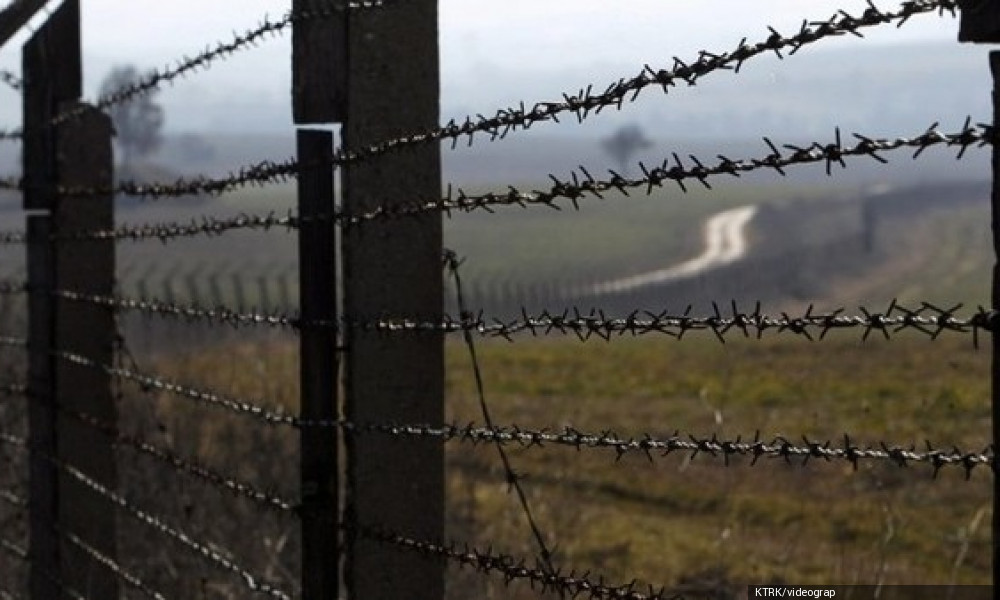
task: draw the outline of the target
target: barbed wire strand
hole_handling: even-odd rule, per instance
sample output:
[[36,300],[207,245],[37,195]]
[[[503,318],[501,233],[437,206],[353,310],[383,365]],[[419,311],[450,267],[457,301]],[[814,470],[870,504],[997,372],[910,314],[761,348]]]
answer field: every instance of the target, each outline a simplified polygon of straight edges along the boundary
[[869,446],[858,446],[847,433],[839,445],[830,440],[818,441],[802,436],[802,444],[797,444],[782,435],[765,440],[759,431],[751,438],[725,438],[714,434],[710,437],[675,432],[667,437],[644,434],[636,436],[621,436],[613,431],[585,432],[569,427],[558,430],[524,428],[516,426],[480,426],[454,423],[442,426],[385,423],[375,424],[343,423],[342,427],[350,434],[375,433],[399,437],[427,437],[464,443],[513,445],[520,448],[542,448],[548,445],[567,447],[580,451],[590,449],[606,449],[614,452],[618,460],[629,454],[641,454],[651,461],[657,456],[663,458],[675,453],[691,452],[690,459],[703,455],[723,459],[727,467],[732,457],[749,457],[753,466],[762,458],[781,459],[787,462],[801,458],[803,467],[813,460],[849,462],[856,472],[862,462],[883,462],[906,468],[912,463],[929,465],[935,478],[943,467],[961,467],[969,479],[974,468],[982,465],[995,469],[995,452],[991,443],[982,452],[965,452],[956,445],[947,450],[926,441],[926,450],[881,441]]
[[193,322],[206,322],[216,325],[225,325],[237,328],[248,326],[264,326],[275,328],[298,330],[304,328],[338,328],[338,323],[319,320],[302,320],[299,316],[276,311],[268,313],[243,312],[222,306],[211,308],[203,308],[193,304],[185,305],[161,301],[156,299],[130,298],[119,295],[109,296],[85,293],[68,290],[51,290],[54,297],[75,302],[95,305],[122,311],[128,311]]
[[249,483],[223,474],[192,457],[183,457],[170,450],[150,443],[140,437],[120,432],[116,426],[84,412],[72,411],[59,407],[60,412],[69,416],[78,422],[99,431],[110,439],[119,447],[128,447],[140,454],[151,457],[162,463],[170,466],[177,470],[238,497],[253,501],[257,506],[278,512],[289,513],[296,511],[300,503],[289,499],[283,498],[274,492],[261,490]]
[[[917,15],[936,12],[954,14],[958,7],[958,0],[914,0],[902,3],[899,10],[886,12],[879,9],[869,0],[869,6],[859,18],[842,11],[825,20],[804,21],[798,33],[790,37],[784,37],[771,26],[767,40],[748,46],[744,37],[734,51],[717,53],[701,51],[696,59],[689,64],[675,57],[672,68],[655,70],[647,64],[637,76],[628,80],[622,79],[610,84],[603,93],[594,93],[592,85],[580,90],[577,95],[563,94],[560,101],[536,102],[529,111],[525,105],[498,110],[492,119],[479,114],[475,119],[469,115],[461,126],[454,119],[443,127],[374,144],[363,149],[337,150],[333,161],[335,165],[344,165],[407,147],[451,139],[454,146],[464,135],[471,146],[475,133],[487,133],[492,140],[505,137],[512,131],[529,129],[531,125],[544,121],[558,121],[559,114],[572,112],[580,122],[608,107],[621,108],[625,102],[634,102],[645,88],[658,85],[666,93],[680,81],[692,86],[703,77],[718,70],[732,70],[738,73],[744,63],[757,56],[773,53],[783,59],[782,49],[794,54],[803,47],[821,40],[850,33],[862,37],[861,29],[892,23],[901,26]],[[171,186],[129,184],[123,187],[134,189],[132,195],[147,197],[180,196],[201,192],[218,194],[246,184],[282,181],[295,173],[294,160],[283,162],[264,161],[230,176],[228,186],[206,180],[194,190],[182,191],[185,186],[178,182]],[[133,86],[145,90],[154,89],[165,80],[171,81],[179,75],[166,76],[155,72],[145,84]],[[153,194],[158,188],[175,187],[177,194]],[[197,68],[200,64],[196,58],[183,62]],[[270,29],[265,23],[258,30],[265,36]],[[99,108],[116,96],[97,101]]]
[[454,543],[444,544],[415,539],[381,527],[357,526],[357,533],[365,538],[435,558],[444,559],[464,567],[470,567],[483,574],[495,573],[503,576],[507,585],[515,581],[527,581],[533,590],[537,587],[542,593],[553,592],[564,598],[581,598],[627,600],[677,600],[683,596],[650,586],[648,593],[641,592],[636,582],[622,585],[609,584],[603,576],[592,580],[589,572],[578,574],[575,570],[565,574],[562,570],[555,570],[536,558],[536,566],[529,566],[527,559],[472,548]]
[[494,207],[511,206],[523,208],[536,205],[560,210],[557,200],[568,200],[573,210],[580,210],[580,201],[588,197],[603,199],[606,192],[618,192],[628,196],[629,190],[639,189],[647,195],[669,183],[676,183],[683,194],[688,191],[685,181],[692,180],[710,189],[709,178],[721,176],[739,177],[743,174],[759,170],[772,170],[784,177],[788,167],[824,163],[828,174],[832,174],[833,164],[846,168],[845,157],[868,157],[882,164],[889,163],[880,153],[906,148],[915,149],[913,158],[917,158],[928,148],[941,145],[959,148],[957,159],[963,159],[969,147],[982,147],[993,142],[993,126],[984,124],[972,124],[971,116],[966,118],[963,128],[955,133],[940,133],[937,122],[915,137],[874,138],[856,133],[851,135],[858,141],[852,146],[844,146],[840,129],[836,127],[833,142],[813,142],[806,146],[783,144],[780,148],[768,138],[763,139],[770,153],[761,157],[734,160],[720,154],[714,164],[688,154],[689,165],[676,153],[657,166],[651,167],[642,162],[638,163],[642,177],[628,177],[611,170],[607,179],[597,179],[583,165],[563,179],[549,174],[552,184],[548,190],[522,191],[511,185],[506,192],[470,195],[459,189],[456,196],[450,189],[444,198],[423,202],[406,202],[392,207],[382,206],[360,214],[344,214],[339,220],[350,225],[378,219],[406,217],[437,211],[449,216],[454,212],[493,211]]
[[[105,567],[118,578],[148,596],[157,600],[165,600],[161,594],[152,590],[137,577],[131,574],[113,560],[91,546],[72,533],[62,531],[57,525],[53,523],[53,529],[62,537],[88,555],[91,559]],[[0,498],[12,505],[21,508],[26,508],[29,503],[22,497],[8,490],[0,490]]]
[[56,525],[55,530],[60,536],[95,562],[99,564],[118,579],[124,582],[129,586],[137,590],[147,597],[156,600],[165,600],[164,596],[159,592],[153,589],[138,577],[127,570],[111,558],[94,548],[79,537],[71,532],[64,531]]
[[[977,348],[980,331],[994,332],[1000,325],[1000,312],[980,307],[966,317],[956,314],[965,306],[960,303],[946,308],[925,301],[915,308],[907,308],[894,299],[885,310],[859,306],[860,314],[848,315],[843,308],[818,313],[812,304],[801,314],[768,315],[761,312],[761,303],[757,302],[752,312],[742,309],[732,300],[728,311],[722,310],[717,302],[712,302],[713,312],[707,315],[693,315],[691,304],[682,312],[633,311],[622,317],[609,316],[601,309],[582,310],[577,307],[555,311],[545,310],[533,315],[523,308],[519,318],[504,320],[466,312],[457,317],[445,314],[440,323],[389,317],[363,322],[333,322],[322,320],[302,320],[299,316],[275,311],[268,313],[241,312],[225,307],[203,308],[193,304],[182,305],[158,300],[89,294],[66,290],[55,290],[50,293],[57,298],[146,314],[234,327],[257,326],[291,329],[353,327],[392,334],[413,331],[440,331],[446,333],[473,332],[481,336],[513,340],[517,334],[544,335],[576,335],[582,342],[595,338],[608,341],[615,337],[659,334],[681,339],[690,332],[710,332],[724,344],[728,335],[762,338],[765,333],[797,335],[810,341],[823,340],[830,331],[850,329],[861,330],[863,342],[875,331],[887,339],[903,331],[914,331],[936,340],[943,332],[971,334]],[[29,288],[21,281],[0,281],[0,293],[19,293]],[[27,342],[16,337],[13,345],[22,346]]]
[[[824,163],[829,175],[835,163],[846,169],[845,158],[867,156],[880,163],[888,162],[880,153],[914,148],[914,159],[933,146],[959,147],[957,159],[963,158],[970,147],[982,147],[993,142],[993,127],[985,124],[972,125],[971,117],[966,117],[962,130],[950,133],[941,133],[936,122],[915,137],[875,138],[855,133],[856,145],[844,147],[839,127],[835,131],[834,140],[828,143],[814,142],[804,146],[789,144],[777,145],[768,138],[763,139],[770,153],[760,157],[733,160],[720,154],[714,164],[689,154],[689,166],[676,153],[654,168],[640,162],[641,177],[626,177],[610,169],[608,179],[598,179],[583,165],[563,179],[550,174],[552,184],[548,190],[523,191],[511,185],[506,192],[491,192],[473,195],[449,185],[444,197],[410,201],[389,207],[378,207],[363,213],[351,214],[338,209],[331,215],[318,215],[302,218],[290,211],[284,217],[272,212],[265,215],[242,214],[231,217],[206,216],[186,222],[167,222],[123,225],[113,229],[99,229],[76,232],[56,240],[158,240],[162,242],[201,235],[213,236],[236,230],[298,229],[304,222],[319,221],[358,225],[369,221],[416,216],[430,212],[440,212],[450,217],[455,212],[493,211],[499,207],[518,207],[541,206],[560,210],[559,200],[568,201],[574,210],[581,210],[580,200],[591,198],[604,199],[604,193],[617,192],[628,195],[629,190],[642,190],[647,195],[671,182],[676,182],[682,192],[688,192],[685,180],[694,180],[708,188],[710,178],[726,175],[735,177],[756,170],[773,170],[784,176],[788,167]],[[122,184],[112,189],[73,188],[62,190],[66,194],[82,196],[97,193],[125,193],[151,198],[223,191],[276,177],[292,177],[300,170],[299,165],[295,161],[273,167],[252,167],[222,179],[179,180],[169,184],[154,184],[137,187],[132,184]],[[27,241],[24,231],[0,232],[0,244],[22,244]],[[7,186],[19,189],[21,184],[13,178],[0,182],[0,188]]]
[[156,391],[195,401],[201,404],[255,419],[269,425],[283,425],[294,426],[300,420],[278,408],[265,408],[256,400],[247,400],[177,383],[168,379],[148,374],[132,369],[105,364],[78,354],[56,350],[51,353],[56,358],[80,366],[105,372],[112,377],[137,384],[144,393]]
[[[651,459],[655,452],[664,457],[676,452],[693,452],[692,457],[702,454],[723,458],[727,463],[732,456],[750,456],[754,465],[762,457],[790,460],[801,458],[805,464],[812,459],[849,462],[856,469],[861,461],[888,462],[901,467],[914,463],[931,465],[935,476],[942,467],[954,466],[964,468],[968,474],[978,465],[993,465],[994,455],[992,445],[978,453],[964,452],[954,445],[948,450],[943,450],[926,440],[926,451],[918,451],[915,447],[882,441],[866,446],[856,445],[846,433],[841,444],[813,441],[803,436],[804,445],[797,445],[781,435],[765,442],[757,432],[753,439],[708,437],[676,432],[671,436],[661,437],[646,433],[633,436],[622,436],[610,430],[594,433],[564,427],[561,431],[524,428],[515,425],[478,427],[474,424],[453,423],[439,426],[424,424],[388,423],[356,423],[343,420],[307,420],[275,412],[250,408],[255,401],[221,397],[213,391],[190,388],[164,381],[157,387],[187,398],[207,399],[210,404],[255,417],[270,425],[283,424],[298,428],[338,428],[351,435],[378,434],[400,437],[421,437],[436,438],[446,442],[502,444],[528,448],[549,445],[563,446],[578,449],[608,449],[614,451],[618,459],[629,453],[641,453]],[[294,505],[293,501],[270,496],[267,502],[283,510]],[[248,489],[244,492],[264,500],[265,493]],[[150,376],[131,374],[144,380]],[[23,384],[10,384],[23,390]],[[75,356],[73,362],[80,363]]]
[[239,578],[245,587],[250,591],[282,600],[292,600],[291,596],[268,582],[260,581],[250,572],[225,556],[233,554],[225,549],[218,549],[218,544],[205,545],[195,540],[191,535],[171,526],[161,519],[140,508],[124,497],[116,493],[73,466],[60,459],[44,453],[44,449],[38,448],[22,438],[0,432],[0,442],[22,449],[31,448],[40,452],[41,457],[103,499],[152,529],[176,542],[194,554],[206,560],[218,568]]
[[[92,105],[99,110],[105,110],[160,89],[166,84],[171,84],[189,74],[209,68],[216,61],[230,57],[240,51],[254,47],[264,41],[277,37],[295,23],[300,21],[327,18],[341,14],[346,10],[372,9],[394,4],[394,0],[366,0],[347,2],[318,0],[308,9],[300,11],[288,11],[280,20],[272,20],[266,14],[256,27],[234,35],[230,41],[217,43],[198,52],[192,56],[186,56],[161,69],[155,69],[142,76],[138,81],[127,84],[98,98]],[[81,117],[87,110],[76,108],[59,113],[51,121],[48,126],[53,126]],[[0,132],[0,139],[23,139],[23,131],[17,129]],[[20,89],[20,79],[14,80]],[[12,86],[5,78],[4,82]]]
[[801,314],[768,315],[761,312],[761,304],[757,302],[753,311],[743,311],[734,300],[726,313],[713,301],[713,314],[700,316],[692,314],[691,305],[680,313],[643,311],[634,311],[622,317],[609,316],[601,309],[582,310],[575,308],[555,312],[546,310],[534,315],[523,309],[521,317],[507,320],[468,313],[457,319],[447,314],[442,322],[429,322],[407,319],[386,318],[366,323],[344,324],[391,333],[414,331],[473,332],[485,337],[502,338],[512,342],[519,333],[533,336],[574,335],[581,341],[596,339],[609,341],[617,337],[660,334],[681,340],[691,332],[710,332],[723,344],[729,335],[761,339],[765,333],[795,335],[811,341],[823,340],[833,330],[860,330],[863,342],[874,332],[888,339],[904,331],[917,332],[935,340],[944,332],[973,335],[973,344],[978,346],[979,331],[993,332],[1000,328],[1000,312],[980,307],[969,316],[961,317],[956,313],[965,306],[960,304],[945,308],[925,301],[917,308],[908,308],[893,300],[885,310],[859,307],[860,315],[847,315],[842,308],[819,313],[812,304]]
[[[543,534],[535,518],[521,481],[514,470],[503,444],[497,443],[495,447],[503,465],[508,491],[515,491],[524,514],[539,550],[540,562],[549,572],[554,572],[553,557],[547,545]],[[493,421],[486,397],[481,367],[479,363],[474,339],[470,330],[465,330],[463,338],[468,351],[472,366],[480,410],[487,427],[493,427]],[[455,283],[456,300],[460,313],[464,316],[467,312],[461,277],[459,270],[461,262],[453,251],[445,251],[444,266]]]

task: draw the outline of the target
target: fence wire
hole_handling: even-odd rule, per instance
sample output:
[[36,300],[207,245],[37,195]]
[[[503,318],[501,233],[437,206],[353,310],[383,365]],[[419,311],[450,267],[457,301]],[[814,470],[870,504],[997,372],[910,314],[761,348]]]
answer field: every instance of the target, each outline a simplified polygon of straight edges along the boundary
[[[942,333],[971,335],[974,346],[978,347],[980,332],[996,332],[1000,326],[1000,312],[981,307],[964,316],[959,315],[965,304],[942,307],[926,301],[915,307],[907,307],[894,300],[884,309],[858,306],[859,314],[846,314],[844,308],[820,312],[811,304],[800,314],[765,314],[759,301],[750,312],[732,301],[726,311],[713,301],[711,314],[697,316],[690,305],[681,312],[636,310],[622,316],[610,316],[600,309],[583,310],[577,307],[531,314],[523,308],[520,317],[504,320],[460,308],[460,316],[444,315],[442,320],[433,322],[392,316],[366,321],[305,320],[296,314],[244,312],[223,306],[208,308],[192,304],[177,304],[159,300],[83,293],[69,290],[54,290],[49,292],[55,298],[152,316],[237,328],[255,326],[299,331],[305,329],[341,329],[352,328],[394,334],[435,331],[451,334],[471,332],[483,337],[502,338],[513,342],[518,335],[543,336],[576,336],[581,342],[596,339],[607,341],[624,336],[664,335],[680,340],[692,332],[709,332],[723,344],[731,336],[761,339],[765,334],[794,335],[810,341],[823,340],[831,331],[850,330],[859,331],[864,342],[874,333],[888,339],[903,332],[917,332],[935,341]],[[24,293],[28,284],[18,281],[0,281],[0,293]],[[24,346],[26,342],[19,338],[0,338],[0,345]]]
[[[689,452],[723,458],[726,463],[733,456],[750,456],[754,465],[761,457],[790,459],[801,458],[804,466],[812,459],[849,462],[856,468],[861,461],[885,462],[904,467],[911,463],[930,464],[935,475],[942,467],[962,467],[968,477],[977,465],[994,465],[994,451],[991,445],[980,452],[964,452],[957,446],[936,446],[927,440],[924,449],[883,441],[867,446],[860,446],[852,442],[852,437],[845,434],[842,445],[831,440],[817,441],[802,436],[803,444],[797,444],[782,435],[766,441],[758,431],[753,439],[708,437],[678,432],[666,438],[649,434],[621,436],[611,431],[595,433],[566,428],[559,432],[510,426],[443,425],[394,423],[356,423],[344,420],[309,420],[262,407],[259,401],[223,395],[211,390],[182,385],[165,379],[99,363],[71,353],[55,352],[56,357],[74,364],[102,370],[115,377],[138,383],[147,391],[157,390],[254,419],[269,425],[281,425],[299,428],[339,428],[349,434],[379,434],[400,437],[423,437],[468,443],[486,443],[502,446],[541,447],[545,445],[567,446],[579,449],[606,449],[614,451],[618,458],[629,453],[642,453],[650,458],[656,453],[665,456],[678,452]],[[241,493],[282,508],[293,503],[249,488]]]
[[21,438],[0,432],[0,441],[17,448],[26,449],[39,453],[40,457],[118,509],[163,535],[173,540],[197,556],[207,561],[217,568],[238,578],[248,591],[282,600],[292,600],[291,595],[272,584],[261,580],[227,556],[232,556],[232,552],[220,548],[218,544],[205,544],[198,541],[192,536],[168,524],[163,520],[149,513],[66,462],[50,455],[44,454],[44,449],[38,447]]
[[125,583],[130,587],[139,591],[145,596],[154,600],[165,600],[164,596],[144,582],[137,576],[131,573],[114,560],[88,544],[76,535],[67,531],[63,531],[57,526],[56,531],[60,536],[95,562],[101,565],[121,581]]
[[[188,75],[207,69],[215,62],[229,57],[240,51],[255,47],[265,41],[281,34],[296,22],[327,18],[341,14],[346,10],[354,10],[378,8],[394,4],[394,0],[365,0],[346,2],[339,0],[315,0],[307,10],[287,12],[281,19],[272,20],[265,15],[256,27],[234,35],[230,41],[219,42],[190,56],[186,56],[174,61],[174,65],[152,70],[135,82],[123,86],[97,99],[93,106],[102,111],[163,88],[167,84],[172,84]],[[54,126],[81,117],[88,109],[75,108],[59,113],[47,125]],[[0,73],[0,80],[18,90],[22,88],[22,81],[6,71]],[[0,139],[23,139],[23,131],[19,129],[0,131]]]
[[[589,198],[604,198],[605,193],[616,192],[628,195],[630,190],[639,190],[647,195],[671,182],[676,183],[682,192],[688,192],[684,181],[693,181],[711,189],[710,179],[722,176],[740,177],[744,173],[770,169],[784,176],[789,167],[824,163],[829,174],[835,164],[845,168],[847,157],[867,157],[884,164],[887,160],[881,153],[911,148],[915,159],[929,148],[940,146],[958,148],[957,159],[963,158],[970,147],[983,147],[993,143],[993,126],[973,123],[969,116],[961,129],[950,133],[938,131],[938,122],[914,137],[876,138],[854,133],[855,145],[844,146],[839,128],[835,130],[834,140],[826,143],[816,141],[804,146],[789,144],[777,145],[767,137],[763,139],[770,153],[758,157],[735,160],[719,154],[714,163],[689,154],[687,163],[676,153],[656,167],[638,163],[642,177],[627,177],[612,170],[606,179],[598,179],[584,166],[562,178],[549,174],[552,184],[548,190],[523,191],[511,185],[506,192],[469,194],[450,185],[442,198],[419,199],[357,213],[338,210],[330,215],[317,215],[305,219],[290,212],[284,216],[271,213],[264,215],[243,214],[231,217],[204,216],[189,222],[169,222],[123,225],[113,229],[88,230],[57,238],[61,240],[170,240],[201,235],[217,235],[236,230],[298,229],[305,221],[332,221],[347,225],[358,225],[369,221],[416,216],[437,211],[451,217],[453,212],[492,211],[503,206],[562,208],[558,201],[568,201],[573,209],[580,210],[580,201]],[[270,163],[248,168],[222,179],[182,179],[170,184],[120,184],[110,189],[65,188],[60,191],[68,196],[84,196],[96,194],[127,194],[151,199],[205,193],[220,193],[240,187],[296,177],[301,168],[296,161]],[[0,244],[24,244],[27,239],[23,231],[0,232]],[[8,180],[0,185],[20,189],[21,182]]]
[[560,570],[552,570],[539,561],[533,566],[525,559],[488,550],[477,549],[455,543],[445,544],[416,539],[381,527],[360,526],[355,529],[360,536],[378,542],[471,568],[483,574],[495,574],[503,577],[507,586],[516,581],[527,581],[532,589],[544,593],[553,593],[562,598],[578,598],[632,600],[680,600],[683,596],[669,592],[664,588],[649,587],[648,592],[642,592],[635,582],[621,585],[609,584],[604,576],[592,578],[590,573],[564,572]]
[[[365,148],[339,151],[336,160],[343,165],[408,147],[445,140],[457,141],[466,136],[470,144],[476,134],[486,134],[493,140],[506,137],[512,131],[529,129],[535,123],[558,120],[561,114],[572,113],[580,122],[606,108],[621,108],[625,102],[633,102],[647,87],[658,86],[666,93],[679,83],[693,85],[712,72],[727,70],[739,71],[745,62],[761,55],[772,53],[784,59],[783,51],[793,54],[802,48],[825,39],[850,33],[860,37],[864,29],[895,23],[899,28],[915,16],[932,13],[955,15],[960,0],[913,0],[901,3],[896,11],[882,11],[869,0],[869,7],[858,17],[842,11],[825,20],[805,20],[797,33],[786,37],[770,26],[768,38],[750,45],[744,37],[734,50],[718,52],[700,51],[695,59],[687,62],[675,57],[673,67],[656,69],[648,65],[636,76],[608,84],[603,92],[595,93],[593,84],[573,95],[564,94],[560,100],[536,102],[529,110],[525,104],[498,110],[493,117],[468,116],[461,124],[454,120],[440,128],[377,143]],[[179,61],[177,67],[156,71],[139,82],[98,100],[97,108],[105,108],[148,92],[236,51],[248,47],[288,26],[295,19],[288,14],[283,20],[275,22],[264,19],[260,26],[215,47]],[[76,110],[56,116],[56,123],[75,117]],[[21,138],[21,131],[4,131],[0,138]],[[363,2],[357,8],[379,7],[383,2]],[[325,16],[322,10],[314,10],[317,17]]]

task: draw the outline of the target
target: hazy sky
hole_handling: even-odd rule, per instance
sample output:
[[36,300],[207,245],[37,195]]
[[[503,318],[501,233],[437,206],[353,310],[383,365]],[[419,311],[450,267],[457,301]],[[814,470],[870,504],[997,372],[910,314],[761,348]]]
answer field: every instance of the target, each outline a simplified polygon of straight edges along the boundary
[[[483,97],[480,82],[492,76],[544,71],[551,74],[551,88],[540,99],[547,99],[590,82],[580,80],[581,73],[594,74],[593,82],[605,83],[618,77],[634,75],[645,63],[668,66],[673,56],[692,59],[698,49],[729,50],[744,36],[753,42],[767,37],[767,24],[791,34],[804,19],[826,18],[841,8],[859,16],[866,6],[864,0],[566,0],[440,0],[443,105],[485,113],[524,96],[516,93],[508,97]],[[101,78],[114,63],[131,62],[143,68],[161,67],[252,27],[266,14],[277,20],[289,7],[290,0],[83,0],[87,96],[93,96]],[[225,122],[224,105],[235,102],[270,106],[288,102],[290,38],[287,34],[226,60],[164,92],[164,103],[184,97],[184,102],[201,102],[198,109],[188,111],[188,127],[209,126],[212,119]],[[849,36],[818,45],[829,48],[845,44],[891,44],[926,40],[956,40],[957,20],[924,14],[901,29],[883,26],[871,32],[867,42]],[[28,34],[24,31],[0,51],[0,67],[18,71],[20,47]],[[16,96],[0,90],[0,117],[5,123],[16,118]],[[897,8],[899,1],[880,0],[882,8]],[[238,86],[241,99],[235,100],[228,92]]]

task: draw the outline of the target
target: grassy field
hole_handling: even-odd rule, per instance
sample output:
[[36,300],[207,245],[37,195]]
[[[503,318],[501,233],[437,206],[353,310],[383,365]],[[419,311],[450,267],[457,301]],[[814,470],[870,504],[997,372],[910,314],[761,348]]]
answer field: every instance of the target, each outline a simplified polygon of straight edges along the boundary
[[[756,582],[978,584],[990,581],[991,473],[978,468],[967,482],[961,469],[947,467],[934,480],[930,467],[863,463],[856,473],[845,463],[762,461],[751,467],[746,460],[682,455],[616,458],[612,451],[544,447],[510,452],[516,471],[522,475],[533,508],[561,566],[600,573],[613,580],[727,589]],[[969,337],[956,335],[933,342],[913,337],[863,343],[846,333],[819,344],[797,339],[734,340],[724,346],[705,335],[680,342],[667,338],[622,339],[609,344],[559,339],[479,342],[487,395],[496,423],[596,431],[612,429],[624,436],[669,436],[677,430],[699,436],[785,437],[840,441],[846,432],[858,444],[957,445],[968,451],[982,450],[989,438],[989,352],[973,350]],[[294,489],[279,465],[295,459],[295,438],[162,397],[142,427],[150,431],[157,422],[172,446],[294,494]],[[536,552],[517,501],[507,488],[494,447],[448,444],[448,536],[528,558]],[[156,369],[182,379],[296,410],[296,351],[288,340],[226,347],[157,362]],[[454,339],[447,346],[447,416],[454,421],[481,421],[467,349]],[[533,598],[527,586],[504,587],[502,580],[454,570],[449,578],[452,598]],[[235,532],[243,555],[265,558],[280,529],[257,523],[258,533]],[[294,572],[294,531],[285,529],[286,547],[277,560]],[[209,535],[226,522],[197,499]],[[201,498],[197,485],[185,485],[185,498]]]
[[[510,452],[559,566],[606,575],[610,580],[729,589],[747,583],[989,583],[992,474],[978,468],[967,482],[961,469],[944,469],[935,480],[925,465],[862,464],[856,473],[845,463],[763,461],[751,467],[746,460],[682,455],[616,458],[614,452],[547,447]],[[917,336],[860,343],[857,335],[833,335],[821,344],[786,337],[718,343],[708,334],[678,342],[668,338],[620,339],[610,343],[557,339],[479,342],[487,395],[497,423],[594,431],[612,429],[625,436],[686,434],[801,439],[841,440],[846,432],[857,444],[956,445],[967,451],[981,451],[990,437],[988,350],[975,351],[968,336],[946,335],[935,343]],[[467,258],[464,277],[539,279],[663,266],[664,257],[686,258],[700,247],[700,220],[721,209],[741,204],[846,199],[826,188],[807,190],[748,187],[680,195],[671,190],[650,198],[591,200],[579,215],[505,209],[503,219],[478,214],[458,216],[446,225],[446,244]],[[879,257],[859,272],[843,273],[831,280],[823,304],[847,306],[888,301],[985,304],[988,297],[990,237],[986,205],[930,213],[886,225]],[[296,460],[297,441],[292,432],[247,425],[247,421],[126,388],[124,426],[154,441],[292,497],[298,492],[287,466]],[[123,486],[140,502],[184,524],[193,533],[234,549],[248,567],[276,581],[294,582],[297,560],[295,520],[257,513],[243,503],[157,469],[143,459],[123,461]],[[203,337],[180,352],[140,357],[140,367],[188,382],[296,410],[298,366],[294,341],[287,337],[228,337],[226,343],[206,343]],[[529,558],[536,552],[515,498],[508,492],[494,448],[448,445],[448,525],[451,538]],[[168,265],[180,275],[199,265],[251,272],[289,268],[294,258],[294,235],[272,232],[227,235],[225,246],[211,237],[167,245],[123,243],[120,264]],[[123,524],[123,553],[130,567],[179,597],[231,598],[240,590],[198,562],[150,545],[143,527]],[[453,339],[447,346],[447,418],[481,422],[467,350]],[[527,587],[456,570],[450,574],[450,598],[535,598]],[[230,198],[209,213],[287,211],[292,188],[276,188]],[[126,221],[182,220],[206,212],[205,206],[151,206],[123,216]],[[791,300],[766,310],[803,308]]]

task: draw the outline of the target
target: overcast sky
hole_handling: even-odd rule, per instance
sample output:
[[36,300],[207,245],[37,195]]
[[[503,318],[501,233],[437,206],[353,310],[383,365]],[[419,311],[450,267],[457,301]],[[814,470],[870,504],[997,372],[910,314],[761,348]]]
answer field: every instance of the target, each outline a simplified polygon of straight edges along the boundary
[[[446,108],[457,107],[474,112],[487,112],[524,96],[515,92],[507,97],[483,97],[481,82],[495,74],[539,72],[553,73],[545,100],[588,83],[634,75],[645,63],[668,66],[672,57],[693,58],[698,49],[729,50],[744,36],[753,42],[767,37],[767,24],[789,34],[805,19],[827,18],[840,8],[860,16],[867,4],[862,0],[540,0],[440,0],[443,101]],[[130,62],[142,68],[161,67],[255,26],[266,13],[276,20],[289,8],[290,0],[83,0],[86,94],[92,98],[101,79],[113,63]],[[234,100],[229,93],[238,86],[242,103],[273,104],[288,103],[290,35],[284,35],[215,65],[210,70],[178,83],[175,90],[164,91],[163,102],[170,103],[172,95],[205,102],[205,118],[212,114],[209,106],[221,107]],[[883,26],[871,31],[866,42],[849,36],[817,45],[828,49],[847,44],[894,44],[928,40],[955,41],[958,24],[955,19],[923,14],[901,29]],[[24,31],[0,51],[0,67],[18,71],[20,47],[28,35]],[[7,121],[18,116],[11,112],[19,101],[9,92],[1,92],[0,117]],[[897,8],[899,1],[880,0],[881,8]],[[595,74],[591,81],[579,81],[581,73]],[[192,115],[189,126],[205,126]]]

